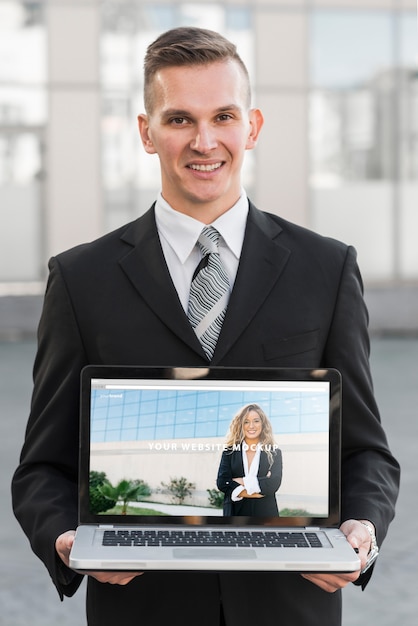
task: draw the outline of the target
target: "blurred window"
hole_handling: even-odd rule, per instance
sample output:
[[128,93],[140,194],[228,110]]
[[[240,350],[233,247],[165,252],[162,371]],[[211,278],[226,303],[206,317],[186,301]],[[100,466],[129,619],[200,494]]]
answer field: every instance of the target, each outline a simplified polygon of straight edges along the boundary
[[[311,99],[311,126],[312,184],[354,180],[390,180],[397,176],[399,169],[405,178],[418,178],[418,137],[418,52],[416,16],[415,12],[319,11],[313,14],[311,25],[311,80],[313,88]],[[372,32],[374,45],[369,45]]]
[[18,124],[29,125],[44,123],[46,118],[46,94],[45,90],[46,74],[46,35],[41,3],[32,2],[2,1],[0,5],[0,125],[14,125]]
[[401,70],[400,85],[399,125],[400,172],[403,179],[418,181],[418,51],[417,18],[416,13],[411,11],[401,14],[399,22],[399,58]]
[[[394,63],[391,18],[389,12],[345,11],[318,11],[312,15],[311,30],[311,80],[313,88],[311,99],[311,148],[312,164],[311,175],[313,184],[336,184],[345,180],[383,179],[390,178],[393,173],[393,154],[390,143],[393,124],[392,94],[396,81],[396,72]],[[369,44],[373,32],[373,45]]]
[[310,132],[310,147],[311,225],[320,232],[346,241],[356,246],[364,276],[370,281],[418,279],[418,253],[412,234],[418,230],[418,52],[415,12],[411,11],[342,10],[318,10],[312,13],[310,36],[311,53]]
[[43,130],[47,115],[46,102],[46,33],[42,3],[10,1],[0,1],[0,281],[6,294],[13,283],[39,281],[43,273],[41,265],[42,241],[42,178],[43,164],[42,160]]

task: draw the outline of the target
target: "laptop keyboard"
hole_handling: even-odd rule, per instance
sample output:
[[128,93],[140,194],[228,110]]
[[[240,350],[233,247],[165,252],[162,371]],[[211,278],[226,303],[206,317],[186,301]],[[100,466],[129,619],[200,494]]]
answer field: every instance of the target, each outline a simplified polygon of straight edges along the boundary
[[169,546],[173,547],[184,546],[195,546],[202,547],[206,546],[249,547],[254,547],[319,548],[323,547],[320,539],[315,532],[307,532],[254,531],[184,530],[104,530],[103,546]]

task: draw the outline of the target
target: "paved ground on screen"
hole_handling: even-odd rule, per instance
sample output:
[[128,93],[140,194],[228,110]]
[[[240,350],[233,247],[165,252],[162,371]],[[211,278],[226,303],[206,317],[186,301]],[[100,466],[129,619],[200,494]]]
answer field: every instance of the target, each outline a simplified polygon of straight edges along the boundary
[[[364,593],[352,586],[344,591],[344,626],[357,626],[361,624],[378,624],[382,626],[415,626],[418,607],[416,592],[418,577],[416,526],[417,510],[416,502],[418,467],[416,448],[418,437],[418,338],[412,339],[373,339],[372,344],[372,363],[377,397],[381,408],[382,416],[394,452],[399,459],[403,468],[402,487],[396,520],[392,526],[370,585]],[[84,625],[84,588],[80,590],[74,598],[61,603],[42,564],[34,557],[10,510],[10,477],[16,464],[23,436],[31,389],[31,371],[35,348],[33,341],[0,342],[0,496],[1,500],[0,517],[2,532],[0,543],[0,626],[80,626]]]

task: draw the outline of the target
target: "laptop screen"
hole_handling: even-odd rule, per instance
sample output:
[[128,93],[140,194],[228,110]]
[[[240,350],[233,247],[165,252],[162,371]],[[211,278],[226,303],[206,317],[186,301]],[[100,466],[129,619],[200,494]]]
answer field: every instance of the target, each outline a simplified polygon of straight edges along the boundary
[[105,524],[109,522],[182,523],[255,523],[275,525],[334,525],[338,523],[339,505],[340,376],[335,370],[294,370],[227,368],[170,368],[100,367],[88,366],[82,373],[80,496],[80,521]]

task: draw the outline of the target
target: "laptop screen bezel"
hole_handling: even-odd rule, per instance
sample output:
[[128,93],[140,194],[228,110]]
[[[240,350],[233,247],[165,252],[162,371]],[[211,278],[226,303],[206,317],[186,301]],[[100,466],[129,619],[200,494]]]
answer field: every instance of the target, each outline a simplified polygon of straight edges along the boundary
[[[80,400],[80,444],[79,467],[79,524],[112,525],[175,526],[226,526],[243,527],[247,526],[290,527],[338,527],[340,523],[341,426],[342,416],[341,398],[342,394],[341,372],[333,368],[243,368],[215,366],[211,367],[175,367],[169,366],[153,367],[89,365],[81,371]],[[91,380],[98,379],[165,380],[185,380],[238,381],[320,381],[329,383],[329,474],[328,516],[314,517],[292,516],[267,517],[229,516],[171,516],[94,514],[89,509],[90,438]]]

